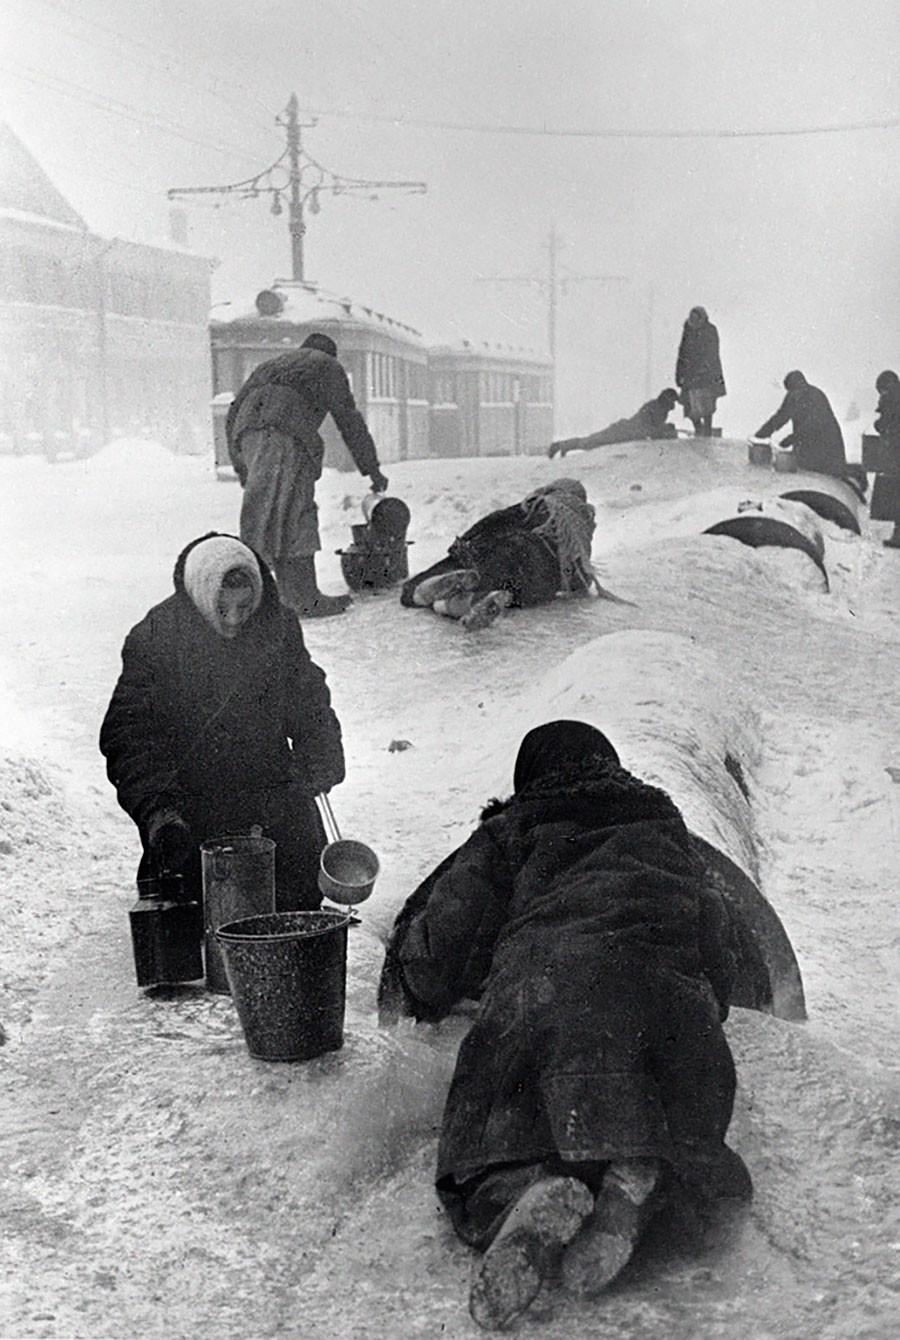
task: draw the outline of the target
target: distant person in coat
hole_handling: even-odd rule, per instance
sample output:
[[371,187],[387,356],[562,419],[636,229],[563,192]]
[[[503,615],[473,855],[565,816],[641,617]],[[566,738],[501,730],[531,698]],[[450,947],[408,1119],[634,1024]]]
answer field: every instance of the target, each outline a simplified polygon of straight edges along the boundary
[[696,436],[710,436],[717,400],[727,394],[721,363],[717,328],[710,322],[706,311],[702,306],[692,308],[684,325],[677,357],[675,380],[680,390],[686,417],[692,421]]
[[634,415],[614,422],[606,428],[588,436],[555,441],[548,450],[548,455],[551,459],[558,455],[562,457],[570,450],[590,450],[605,445],[676,437],[676,429],[666,421],[678,402],[678,394],[674,389],[666,388],[657,397],[644,403]]
[[403,606],[432,608],[436,613],[459,620],[467,631],[482,629],[494,621],[504,608],[515,607],[526,608],[553,601],[559,592],[582,596],[598,585],[590,560],[595,512],[580,481],[563,477],[539,488],[516,504],[487,514],[454,541],[445,558],[405,581],[399,598]]
[[331,414],[361,474],[370,478],[375,491],[385,491],[388,482],[380,470],[375,444],[356,405],[346,373],[339,362],[335,342],[322,333],[313,333],[297,349],[257,366],[239,390],[227,413],[226,432],[230,457],[244,490],[240,524],[241,537],[274,568],[283,601],[302,617],[322,617],[342,613],[351,601],[350,595],[328,596],[318,591],[314,555],[320,548],[314,485],[322,473],[324,447],[319,431],[326,414]]
[[882,519],[893,520],[895,526],[890,536],[883,541],[884,546],[890,548],[900,548],[900,378],[892,369],[880,373],[876,381],[876,389],[879,394],[877,413],[874,423],[875,430],[892,449],[896,459],[896,474],[876,474],[871,501],[872,511]]
[[569,1288],[595,1297],[626,1265],[649,1218],[664,1206],[697,1234],[717,1196],[749,1197],[752,1183],[742,1160],[724,1144],[735,1093],[735,1068],[721,1022],[727,1016],[735,966],[730,918],[720,897],[704,884],[683,818],[668,796],[625,771],[606,736],[582,721],[555,721],[527,733],[517,754],[512,798],[489,803],[474,834],[414,891],[394,924],[379,988],[380,1018],[387,1024],[405,1012],[421,1020],[438,1021],[466,998],[480,1001],[473,1026],[460,1047],[441,1126],[435,1186],[460,1238],[485,1254],[475,1264],[470,1293],[471,1314],[484,1328],[502,1328],[527,1308],[560,1262]]
[[227,834],[248,833],[255,824],[274,842],[278,910],[318,908],[317,865],[326,840],[314,798],[344,780],[344,760],[340,729],[322,670],[310,660],[296,616],[280,603],[273,576],[255,553],[236,537],[212,533],[190,543],[179,556],[174,571],[174,593],[148,613],[127,635],[122,654],[122,670],[100,730],[100,748],[119,802],[138,827],[143,850],[137,877],[181,872],[187,897],[202,896],[200,843]]
[[795,370],[786,375],[783,383],[786,394],[779,409],[756,431],[755,437],[766,439],[790,422],[792,427],[791,433],[780,442],[782,447],[792,447],[795,461],[799,469],[845,478],[849,476],[842,431],[825,393],[808,382],[802,372]]

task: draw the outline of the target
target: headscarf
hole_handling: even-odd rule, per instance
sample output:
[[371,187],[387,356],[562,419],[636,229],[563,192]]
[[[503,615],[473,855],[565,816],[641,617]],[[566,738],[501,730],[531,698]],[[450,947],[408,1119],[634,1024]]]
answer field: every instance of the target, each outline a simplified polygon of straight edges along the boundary
[[696,306],[691,309],[687,320],[689,325],[696,326],[706,323],[708,320],[708,314],[705,308],[701,306]]
[[184,584],[186,592],[203,618],[221,637],[223,633],[217,606],[225,574],[235,568],[247,573],[253,592],[253,612],[258,609],[262,599],[263,582],[259,564],[252,550],[235,536],[215,535],[200,541],[188,552],[184,565]]
[[800,391],[807,383],[804,374],[798,370],[791,370],[785,377],[783,383],[784,388],[789,391]]
[[900,384],[900,378],[896,372],[892,370],[884,370],[877,378],[875,384],[876,390],[882,395],[891,388]]
[[586,722],[561,719],[538,726],[527,733],[521,742],[514,767],[514,789],[516,793],[545,775],[570,764],[603,759],[618,764],[619,758],[615,748],[603,733]]
[[590,560],[595,520],[594,508],[587,502],[587,494],[581,481],[567,477],[561,477],[539,488],[527,496],[521,505],[526,516],[532,523],[536,522],[540,506],[545,513],[545,519],[533,525],[534,533],[542,538],[555,553],[559,563],[563,590],[568,591],[581,589],[597,580]]

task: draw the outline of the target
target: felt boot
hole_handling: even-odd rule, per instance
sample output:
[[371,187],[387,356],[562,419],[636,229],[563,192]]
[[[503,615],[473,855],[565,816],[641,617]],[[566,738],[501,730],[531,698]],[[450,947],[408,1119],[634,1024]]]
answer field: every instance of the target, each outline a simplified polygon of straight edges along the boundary
[[479,575],[474,569],[457,569],[435,575],[420,582],[413,592],[413,603],[418,606],[433,606],[436,601],[443,600],[464,592],[471,592],[478,585]]
[[468,631],[478,631],[489,626],[494,622],[504,609],[508,608],[511,603],[512,598],[509,592],[504,590],[496,590],[488,593],[473,604],[470,611],[461,617],[462,626]]
[[544,1280],[553,1271],[564,1248],[576,1235],[593,1210],[594,1198],[588,1187],[576,1178],[556,1176],[536,1181],[517,1200],[493,1241],[474,1269],[471,1281],[469,1307],[473,1319],[485,1329],[502,1329],[529,1307],[537,1296]]
[[292,557],[275,561],[275,573],[282,602],[291,608],[302,618],[328,617],[343,613],[352,602],[350,595],[328,596],[318,590],[316,577],[314,555]]
[[658,1159],[632,1159],[610,1164],[604,1175],[593,1216],[585,1231],[567,1253],[563,1265],[563,1277],[568,1288],[584,1297],[596,1297],[613,1281],[629,1261],[643,1229],[658,1206],[662,1170]]

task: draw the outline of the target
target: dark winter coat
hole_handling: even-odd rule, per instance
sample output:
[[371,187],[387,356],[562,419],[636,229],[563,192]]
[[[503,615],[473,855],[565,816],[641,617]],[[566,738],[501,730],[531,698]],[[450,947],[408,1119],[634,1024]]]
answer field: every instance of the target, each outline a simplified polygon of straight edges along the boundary
[[900,383],[888,387],[879,397],[874,427],[876,432],[900,448]]
[[683,391],[695,389],[707,389],[717,397],[726,396],[726,389],[720,357],[718,332],[716,326],[707,320],[694,327],[687,321],[684,326],[677,357],[675,376],[676,385]]
[[[476,569],[480,579],[474,593],[475,598],[494,590],[506,590],[511,595],[513,607],[526,608],[552,601],[565,585],[558,553],[551,541],[534,531],[546,518],[546,512],[540,504],[530,516],[525,514],[521,502],[486,515],[455,540],[448,550],[448,557],[408,579],[401,589],[400,603],[405,606],[414,605],[414,593],[419,584],[430,577],[458,569]],[[579,594],[590,590],[590,575],[575,573],[574,588]]]
[[734,1098],[734,1067],[720,1021],[727,1011],[734,970],[728,914],[719,896],[704,887],[688,831],[670,798],[612,764],[592,764],[590,773],[554,773],[486,811],[479,829],[411,897],[396,923],[386,958],[379,1003],[386,1014],[393,988],[402,991],[408,1012],[435,1021],[465,997],[480,998],[479,1014],[459,1053],[442,1123],[437,1178],[442,1194],[501,1164],[559,1159],[574,1163],[643,1156],[664,1158],[684,1178],[713,1191],[736,1179],[746,1191],[747,1171],[723,1144]]
[[200,614],[185,590],[183,572],[189,545],[179,557],[174,574],[175,594],[156,606],[127,635],[122,654],[123,667],[100,731],[100,746],[120,804],[138,826],[144,850],[138,877],[153,873],[148,855],[148,825],[159,810],[174,809],[188,824],[196,847],[185,871],[186,889],[197,897],[201,889],[199,843],[224,834],[247,831],[257,823],[276,844],[276,878],[280,910],[311,908],[321,903],[316,884],[318,858],[326,839],[313,797],[343,780],[344,763],[340,726],[332,709],[324,674],[308,655],[296,616],[280,604],[273,577],[262,563],[263,595],[260,607],[233,641],[222,639]]
[[780,407],[757,432],[756,437],[767,438],[791,421],[792,433],[781,444],[792,447],[798,469],[838,476],[847,475],[847,465],[842,431],[824,392],[809,383],[805,383],[787,392]]
[[356,405],[346,373],[337,358],[315,348],[301,348],[259,365],[246,380],[229,408],[226,424],[228,447],[236,472],[243,482],[247,471],[240,446],[243,433],[274,427],[298,442],[298,460],[318,478],[321,472],[324,447],[318,431],[326,415],[331,414],[358,469],[365,476],[378,469],[377,451],[366,424]]
[[638,441],[653,440],[675,436],[675,428],[666,421],[672,409],[659,403],[657,398],[644,403],[633,416],[615,421],[602,430],[584,437],[562,440],[553,444],[567,452],[575,449],[590,450],[601,446]]

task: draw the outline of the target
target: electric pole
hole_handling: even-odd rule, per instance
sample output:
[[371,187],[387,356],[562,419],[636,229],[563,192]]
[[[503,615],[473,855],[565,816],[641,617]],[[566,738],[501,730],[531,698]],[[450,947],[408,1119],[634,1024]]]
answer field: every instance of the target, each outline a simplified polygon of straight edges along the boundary
[[224,195],[234,194],[243,199],[271,195],[271,212],[276,216],[283,213],[283,197],[287,199],[292,279],[305,283],[304,240],[306,229],[304,210],[316,215],[320,210],[319,198],[323,194],[339,195],[368,193],[373,200],[379,197],[371,193],[386,190],[401,190],[411,194],[424,194],[427,190],[426,183],[419,181],[362,179],[343,176],[324,167],[302,147],[302,130],[312,128],[317,121],[300,122],[298,98],[293,92],[283,113],[275,121],[285,131],[285,148],[273,163],[250,178],[238,182],[219,185],[170,188],[166,197],[171,200],[199,194]]
[[546,296],[548,305],[547,322],[549,354],[553,365],[552,375],[555,383],[556,371],[557,331],[559,300],[566,293],[571,284],[586,282],[630,282],[626,276],[613,274],[605,275],[580,275],[560,272],[559,253],[564,245],[556,230],[556,225],[552,223],[547,245],[548,263],[546,275],[488,276],[478,276],[480,281],[493,283],[528,284],[535,286]]

